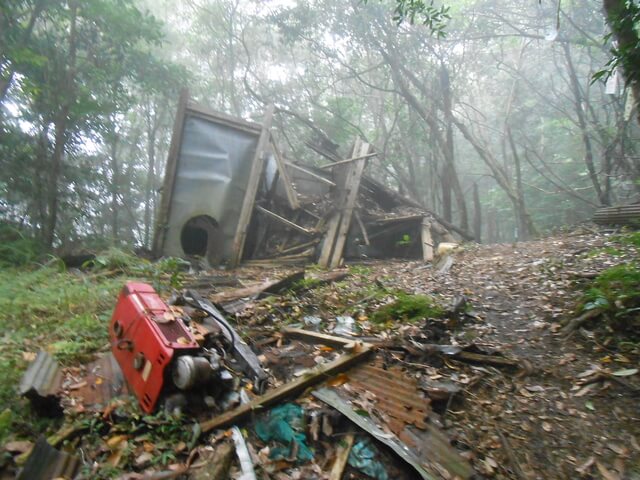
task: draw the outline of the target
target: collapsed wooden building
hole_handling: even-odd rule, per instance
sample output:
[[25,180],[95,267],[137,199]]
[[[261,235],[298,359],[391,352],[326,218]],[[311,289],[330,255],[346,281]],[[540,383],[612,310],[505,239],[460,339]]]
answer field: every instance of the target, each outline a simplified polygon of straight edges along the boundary
[[310,145],[327,162],[319,166],[302,165],[285,158],[271,133],[273,105],[266,110],[262,125],[206,109],[190,100],[187,92],[183,92],[180,99],[167,164],[153,247],[155,256],[204,257],[211,266],[225,264],[232,267],[240,264],[305,263],[316,262],[324,268],[336,268],[345,259],[380,258],[420,258],[426,261],[432,260],[435,242],[454,240],[443,222],[417,204],[364,174],[367,164],[376,154],[372,146],[357,137],[347,158],[342,159],[332,152]]

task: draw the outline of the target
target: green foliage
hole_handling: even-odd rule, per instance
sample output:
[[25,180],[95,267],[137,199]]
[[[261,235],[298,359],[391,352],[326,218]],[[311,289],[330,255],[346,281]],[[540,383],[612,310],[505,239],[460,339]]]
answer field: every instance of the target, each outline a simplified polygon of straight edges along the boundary
[[113,271],[131,276],[149,278],[152,282],[156,290],[160,291],[168,286],[172,288],[180,288],[182,281],[182,273],[189,267],[190,263],[178,257],[165,257],[156,262],[152,262],[148,260],[141,258],[132,253],[118,248],[113,247],[96,256],[94,260],[89,261],[85,266],[96,271]]
[[621,69],[624,73],[626,82],[640,82],[640,43],[638,25],[640,25],[640,6],[636,0],[619,0],[615,2],[608,2],[611,6],[607,13],[611,32],[603,38],[605,43],[609,43],[612,38],[618,39],[617,45],[611,48],[612,57],[602,69],[593,74],[592,83],[602,79],[608,79],[616,69]]
[[395,321],[399,322],[412,323],[419,321],[426,318],[439,318],[443,316],[444,312],[442,308],[438,305],[432,297],[425,295],[411,295],[403,292],[399,292],[396,300],[389,304],[385,305],[376,311],[371,317],[372,322],[379,324]]
[[595,249],[588,252],[587,255],[589,257],[594,257],[602,255],[619,256],[623,254],[620,250],[610,246],[606,246],[606,247]]
[[19,266],[28,264],[33,262],[41,256],[45,250],[43,245],[34,238],[29,237],[28,233],[21,230],[5,222],[0,222],[0,267]]
[[624,234],[616,238],[616,240],[623,244],[627,245],[631,245],[640,248],[640,231]]
[[398,241],[396,243],[397,246],[406,246],[411,245],[412,241],[411,237],[407,234],[403,234],[402,238]]
[[640,265],[636,262],[632,262],[605,269],[592,283],[583,296],[580,309],[584,311],[597,310],[602,313],[609,326],[615,330],[629,332],[635,337],[639,336],[637,331],[640,326]]
[[[440,38],[445,36],[445,30],[448,20],[450,20],[449,7],[444,5],[439,6],[435,6],[433,0],[426,2],[423,0],[395,0],[395,5],[393,19],[399,24],[406,21],[412,24],[418,23],[427,26],[432,34]],[[363,0],[363,3],[368,3],[368,0]]]

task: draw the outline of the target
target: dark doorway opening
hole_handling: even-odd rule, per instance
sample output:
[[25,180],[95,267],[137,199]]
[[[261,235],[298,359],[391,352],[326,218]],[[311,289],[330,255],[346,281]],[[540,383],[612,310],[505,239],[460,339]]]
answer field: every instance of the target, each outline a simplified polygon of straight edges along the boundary
[[204,257],[212,264],[218,264],[221,250],[221,232],[217,223],[212,217],[205,215],[199,215],[188,220],[182,229],[181,234],[181,245],[183,250],[186,255],[190,255]]

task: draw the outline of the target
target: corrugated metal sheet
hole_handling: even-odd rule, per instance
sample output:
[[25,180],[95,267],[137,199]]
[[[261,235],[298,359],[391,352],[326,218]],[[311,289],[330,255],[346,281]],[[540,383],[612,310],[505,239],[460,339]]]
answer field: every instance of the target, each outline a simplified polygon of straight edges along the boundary
[[35,359],[30,365],[21,380],[18,391],[20,395],[29,396],[37,395],[43,397],[49,397],[57,394],[60,388],[62,381],[62,374],[59,366],[57,362],[51,355],[44,351],[40,351]]
[[44,437],[40,437],[36,443],[21,472],[17,475],[17,480],[41,480],[64,479],[73,479],[80,466],[80,461],[77,457],[73,456],[68,453],[57,450],[50,445]]
[[374,393],[375,397],[375,406],[381,413],[390,417],[397,422],[390,422],[390,429],[398,434],[406,425],[413,425],[422,429],[426,428],[426,420],[430,412],[430,399],[423,397],[416,380],[407,375],[402,369],[395,367],[385,369],[379,364],[363,364],[352,369],[346,374],[349,379],[348,384],[357,391]]

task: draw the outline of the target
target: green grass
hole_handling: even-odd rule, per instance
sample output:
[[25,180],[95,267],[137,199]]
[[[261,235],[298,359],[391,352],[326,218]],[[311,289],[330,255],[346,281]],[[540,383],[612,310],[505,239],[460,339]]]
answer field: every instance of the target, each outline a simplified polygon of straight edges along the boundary
[[52,422],[45,419],[39,419],[31,413],[26,400],[17,398],[17,388],[21,377],[29,364],[30,356],[41,350],[50,351],[63,365],[74,363],[86,359],[108,343],[108,321],[118,293],[124,282],[124,278],[71,274],[54,265],[27,269],[8,268],[0,270],[0,346],[2,353],[0,360],[0,412],[4,419],[0,424],[0,442],[11,432],[18,436],[52,426]]
[[627,245],[631,245],[640,248],[640,231],[636,231],[638,232],[634,232],[620,235],[616,239],[621,243]]

